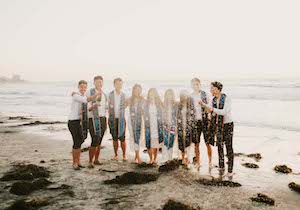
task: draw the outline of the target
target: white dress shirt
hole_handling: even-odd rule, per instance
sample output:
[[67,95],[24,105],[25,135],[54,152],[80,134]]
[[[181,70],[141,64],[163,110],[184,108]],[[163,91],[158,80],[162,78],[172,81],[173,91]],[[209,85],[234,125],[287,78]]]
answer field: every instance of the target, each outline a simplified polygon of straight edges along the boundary
[[120,116],[120,110],[121,96],[122,92],[119,93],[121,94],[117,94],[116,90],[115,92],[114,90],[114,108],[115,118],[119,118]]
[[[99,105],[97,101],[98,96],[96,99],[96,103],[98,108],[98,112],[100,117],[105,117],[107,112],[107,102],[106,97],[104,93],[101,94],[101,100]],[[93,111],[89,111],[88,113],[88,117],[91,118],[92,118],[93,114]],[[88,99],[91,95],[91,94],[90,90],[89,90],[86,95]],[[93,101],[89,102],[89,107],[91,107],[93,103],[91,102]],[[99,93],[98,92],[96,88],[95,90],[95,94]]]
[[71,109],[68,119],[71,120],[80,120],[81,110],[81,104],[83,103],[87,103],[87,99],[86,95],[83,95],[79,92],[78,92],[72,96]]
[[[233,122],[232,113],[232,102],[230,97],[226,96],[225,101],[225,103],[223,109],[213,108],[213,114],[221,115],[224,116],[224,124]],[[210,107],[213,107],[209,105],[207,105]],[[219,104],[219,102],[216,103]]]
[[195,112],[195,115],[197,120],[202,120],[202,109],[200,104],[199,103],[200,99],[201,101],[201,93],[193,93],[192,96],[194,106],[196,114]]

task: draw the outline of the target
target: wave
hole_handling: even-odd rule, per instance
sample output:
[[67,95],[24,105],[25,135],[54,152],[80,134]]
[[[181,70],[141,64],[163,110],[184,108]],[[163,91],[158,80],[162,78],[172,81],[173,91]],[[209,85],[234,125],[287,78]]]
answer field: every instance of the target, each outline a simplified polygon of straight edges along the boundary
[[290,126],[279,125],[275,125],[263,123],[255,122],[256,123],[252,122],[236,122],[237,125],[242,126],[254,127],[263,128],[267,128],[271,129],[282,130],[294,132],[299,132],[300,134],[300,128],[298,128]]

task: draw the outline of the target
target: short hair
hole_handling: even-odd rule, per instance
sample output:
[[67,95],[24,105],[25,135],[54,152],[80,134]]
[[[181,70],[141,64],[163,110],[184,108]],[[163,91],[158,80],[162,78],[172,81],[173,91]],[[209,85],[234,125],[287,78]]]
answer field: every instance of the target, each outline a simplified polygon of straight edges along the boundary
[[194,78],[190,81],[193,82],[197,82],[201,83],[199,78]]
[[114,84],[119,81],[119,82],[123,82],[124,81],[120,78],[116,78],[115,80],[114,78],[114,82],[113,80]]
[[94,77],[94,81],[98,80],[102,80],[103,82],[103,77],[99,75]]
[[82,84],[88,85],[86,84],[88,83],[84,80],[81,80],[78,82],[78,86]]
[[211,85],[215,87],[219,90],[222,91],[223,87],[223,84],[217,81],[213,81],[215,82],[211,82]]

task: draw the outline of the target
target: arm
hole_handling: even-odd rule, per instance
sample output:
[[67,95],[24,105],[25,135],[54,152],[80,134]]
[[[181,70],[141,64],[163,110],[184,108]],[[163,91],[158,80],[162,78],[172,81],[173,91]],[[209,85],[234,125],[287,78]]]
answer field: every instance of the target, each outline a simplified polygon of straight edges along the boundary
[[227,114],[231,109],[231,100],[228,96],[225,100],[226,101],[223,109],[221,109],[213,108],[213,107],[206,104],[204,104],[205,108],[209,110],[211,112],[213,112],[217,114],[217,115],[221,115],[223,116]]
[[213,108],[213,112],[219,115],[223,115],[223,116],[227,114],[229,111],[230,113],[231,107],[231,100],[228,96],[225,100],[225,104],[223,109],[219,109]]
[[75,95],[72,95],[73,100],[84,103],[85,103],[89,102],[87,101],[87,97],[86,96],[82,96],[78,94],[73,94]]
[[125,99],[125,109],[129,106],[130,100],[130,98],[126,98],[128,99]]
[[102,94],[102,91],[101,91],[97,92],[97,93],[93,95],[88,97],[87,100],[87,102],[93,101],[94,99]]
[[91,104],[93,105],[89,105],[89,112],[90,112],[95,108],[97,107],[97,104]]

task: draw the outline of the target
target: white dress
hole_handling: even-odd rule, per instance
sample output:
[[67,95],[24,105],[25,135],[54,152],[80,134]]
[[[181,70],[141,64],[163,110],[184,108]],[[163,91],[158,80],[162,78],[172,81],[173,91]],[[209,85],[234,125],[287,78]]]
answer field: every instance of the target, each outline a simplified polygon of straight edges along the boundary
[[149,106],[150,128],[151,144],[151,148],[160,148],[159,137],[158,132],[157,115],[157,109],[155,104],[150,104]]
[[[134,134],[133,130],[134,132],[133,126],[131,122],[131,115],[129,114],[128,120],[127,120],[130,139],[129,138],[130,145],[129,145],[132,150],[136,151],[140,149],[140,145],[143,145],[144,139],[144,121],[142,117],[141,127],[141,131],[140,131],[141,133],[139,141],[139,144],[136,144],[134,141]],[[135,109],[137,108],[136,106]]]

